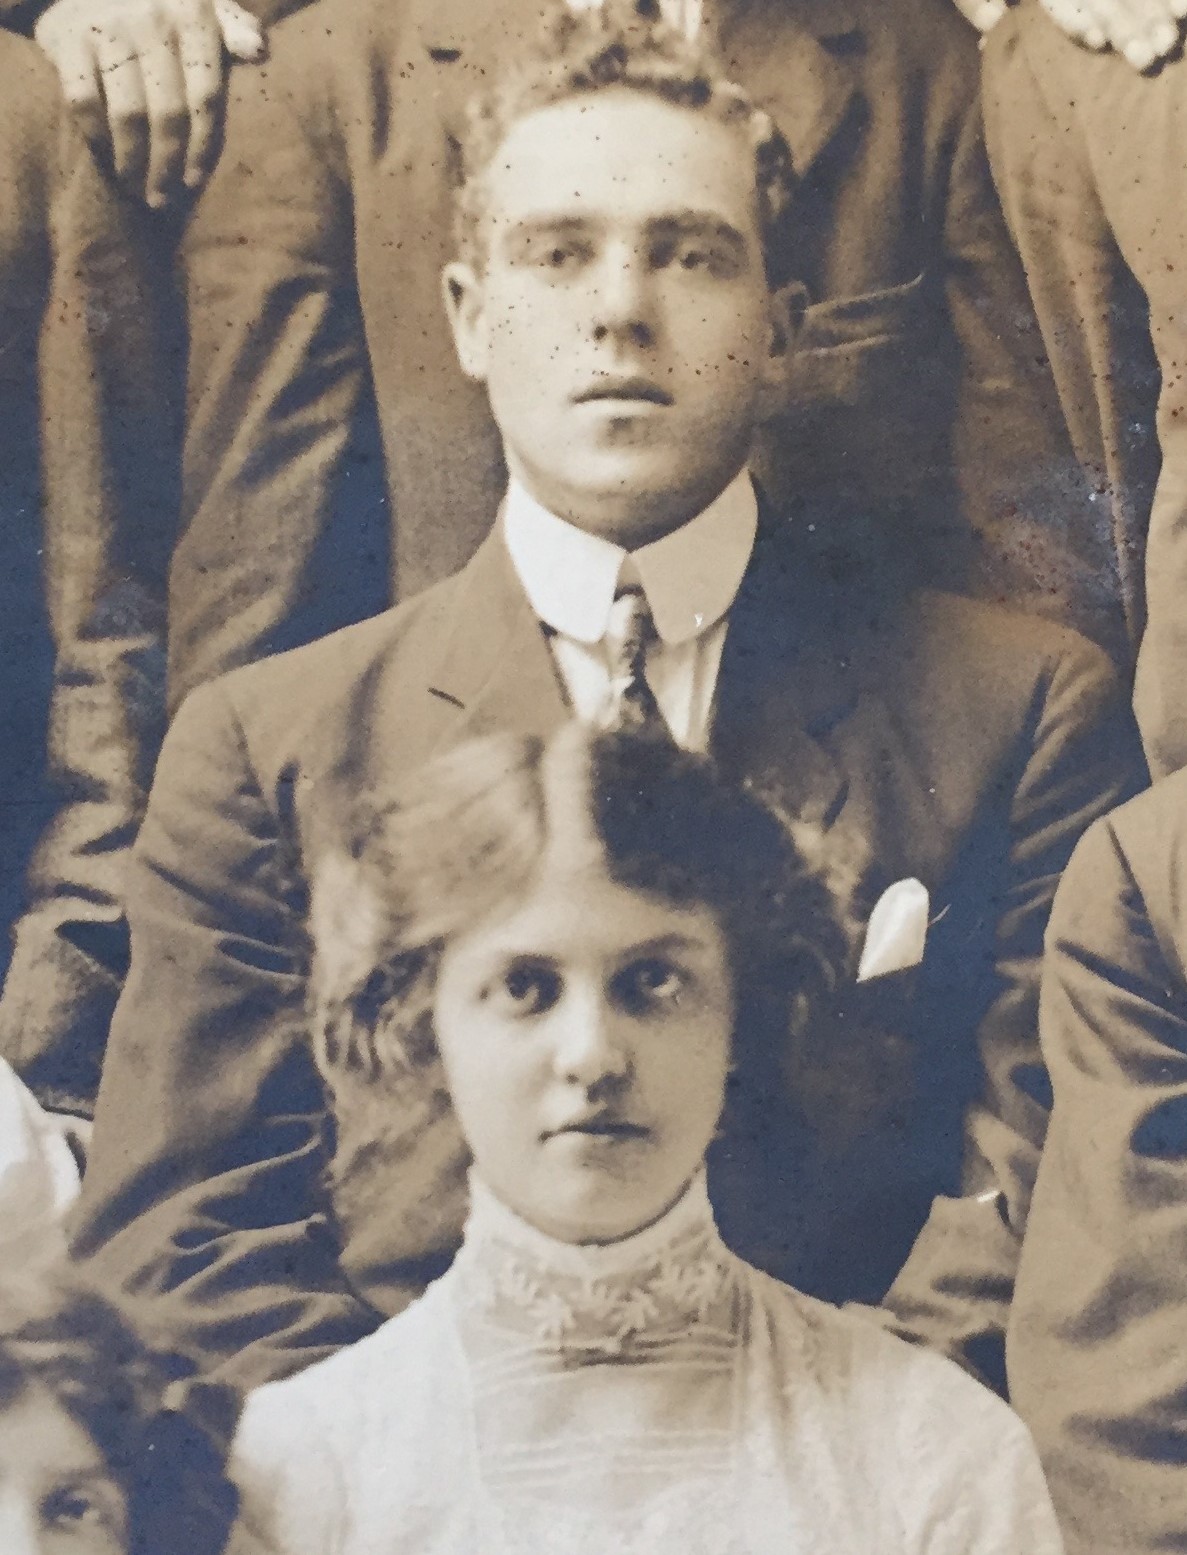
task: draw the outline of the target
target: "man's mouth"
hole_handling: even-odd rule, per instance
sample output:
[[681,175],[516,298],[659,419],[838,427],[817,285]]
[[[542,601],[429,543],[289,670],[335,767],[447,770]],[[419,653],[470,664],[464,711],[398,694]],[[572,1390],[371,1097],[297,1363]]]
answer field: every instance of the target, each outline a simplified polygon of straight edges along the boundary
[[582,404],[610,401],[615,402],[641,402],[670,407],[673,397],[659,385],[646,378],[634,376],[601,378],[575,396],[575,403]]
[[611,1114],[597,1114],[589,1117],[576,1119],[551,1131],[551,1137],[574,1135],[598,1138],[627,1140],[645,1138],[650,1131],[644,1126]]

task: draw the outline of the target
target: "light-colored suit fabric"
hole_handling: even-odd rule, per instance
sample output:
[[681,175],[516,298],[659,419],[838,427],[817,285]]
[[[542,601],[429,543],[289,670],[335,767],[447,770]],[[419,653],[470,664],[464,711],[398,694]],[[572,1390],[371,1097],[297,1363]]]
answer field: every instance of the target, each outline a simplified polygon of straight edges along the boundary
[[[972,1195],[942,1204],[894,1292],[903,1326],[993,1370],[1047,1104],[1035,1036],[1038,952],[1056,879],[1083,827],[1131,791],[1138,777],[1135,740],[1106,660],[1079,638],[1026,617],[936,594],[899,595],[887,563],[812,551],[808,521],[786,527],[767,516],[726,637],[711,748],[727,773],[769,782],[789,809],[823,825],[855,871],[854,911],[865,917],[892,881],[914,876],[929,887],[934,918],[920,967],[847,988],[823,1051],[807,1056],[785,1095],[771,1094],[711,1162],[711,1189],[724,1236],[748,1259],[817,1295],[876,1300],[900,1271],[937,1195]],[[127,886],[134,952],[104,1075],[77,1245],[129,1289],[161,1299],[179,1334],[250,1382],[291,1370],[368,1331],[449,1263],[464,1216],[464,1155],[449,1113],[396,1110],[367,1167],[331,1204],[322,1185],[331,1143],[303,1011],[309,873],[344,815],[440,748],[492,727],[547,734],[567,715],[551,656],[497,532],[459,575],[390,613],[223,678],[188,699],[167,739]]]
[[1041,1016],[1042,1049],[1051,1072],[1055,1103],[1023,1254],[1008,1351],[1012,1396],[1037,1437],[1073,1555],[1162,1555],[1187,1549],[1187,880],[1187,774],[1176,774],[1095,825],[1079,845],[1059,890],[1050,926]]

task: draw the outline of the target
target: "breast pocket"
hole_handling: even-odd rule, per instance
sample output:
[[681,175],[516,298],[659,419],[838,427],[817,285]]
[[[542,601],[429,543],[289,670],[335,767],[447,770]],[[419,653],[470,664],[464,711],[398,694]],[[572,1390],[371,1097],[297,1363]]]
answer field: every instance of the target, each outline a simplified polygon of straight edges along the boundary
[[925,354],[934,333],[927,325],[929,291],[927,274],[922,272],[912,280],[896,286],[856,296],[835,298],[808,305],[789,361],[788,390],[791,403],[857,405],[900,392],[911,376],[911,364]]

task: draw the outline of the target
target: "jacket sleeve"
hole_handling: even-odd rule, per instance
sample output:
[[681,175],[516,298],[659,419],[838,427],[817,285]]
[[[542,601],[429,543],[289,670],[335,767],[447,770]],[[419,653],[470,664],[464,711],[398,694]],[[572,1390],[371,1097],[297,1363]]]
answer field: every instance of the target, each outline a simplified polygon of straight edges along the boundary
[[[978,592],[990,598],[1011,600],[1098,640],[1124,665],[1131,660],[1117,593],[1111,537],[1071,445],[1020,259],[1011,240],[992,179],[984,136],[975,50],[969,38],[962,52],[970,56],[960,104],[949,104],[950,122],[930,137],[934,155],[948,157],[945,176],[933,182],[947,197],[941,220],[944,235],[946,299],[960,354],[952,449],[957,485],[973,531],[972,576]],[[953,72],[949,93],[960,75]]]
[[133,949],[129,975],[113,1024],[74,1245],[103,1278],[158,1305],[162,1323],[213,1365],[226,1361],[236,1382],[253,1384],[308,1362],[372,1329],[379,1317],[347,1290],[324,1198],[323,1097],[304,1032],[304,894],[282,844],[276,798],[266,799],[243,748],[238,722],[222,689],[212,685],[188,699],[166,741],[147,815],[130,864],[127,898]]
[[[965,1116],[961,1196],[938,1199],[885,1303],[901,1332],[951,1354],[1001,1388],[1004,1371],[1003,1341],[1021,1242],[1049,1113],[1050,1084],[1039,1053],[1037,1009],[1043,938],[1057,884],[1078,839],[1092,822],[1130,796],[1145,776],[1129,705],[1103,653],[1068,633],[1063,651],[1051,654],[1020,737],[1013,771],[1001,773],[1006,834],[979,849],[973,864],[980,876],[968,894],[978,913],[995,918],[990,954],[983,965],[969,964],[958,973],[982,1005],[975,1029],[977,1078]],[[984,935],[970,925],[969,942],[980,944]],[[938,1009],[932,1023],[944,1027],[944,1009]]]
[[1117,1555],[1134,1550],[1170,1549],[1187,1543],[1187,1359],[1183,1343],[1183,1270],[1187,1262],[1187,982],[1183,962],[1187,833],[1182,824],[1187,787],[1173,778],[1085,836],[1060,887],[1051,923],[1042,997],[1042,1042],[1056,1097],[1021,1265],[1010,1335],[1011,1394],[1034,1432],[1074,1555]]
[[[384,608],[389,602],[388,519],[370,406],[370,375],[355,274],[353,198],[340,121],[336,67],[349,21],[338,14],[336,28],[314,27],[300,17],[275,29],[266,65],[238,67],[231,73],[222,156],[190,219],[179,257],[190,334],[181,532],[173,563],[170,603],[170,704],[175,707],[191,688],[230,668],[306,641]],[[361,63],[343,90],[365,91],[368,73]]]

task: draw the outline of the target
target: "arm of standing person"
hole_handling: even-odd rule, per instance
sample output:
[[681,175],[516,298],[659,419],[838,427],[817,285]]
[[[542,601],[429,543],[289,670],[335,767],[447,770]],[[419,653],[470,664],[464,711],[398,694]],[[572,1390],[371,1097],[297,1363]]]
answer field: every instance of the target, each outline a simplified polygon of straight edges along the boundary
[[[124,861],[143,807],[164,723],[164,600],[180,458],[180,387],[175,320],[168,295],[173,239],[169,227],[105,175],[62,107],[53,68],[30,40],[0,33],[5,188],[0,223],[8,233],[4,319],[18,304],[27,317],[20,341],[7,335],[0,345],[9,447],[0,478],[0,504],[11,523],[6,621],[15,694],[8,699],[9,772],[37,775],[8,794],[28,828],[30,861],[16,854],[22,827],[11,827],[11,866],[26,874],[0,1009],[0,1048],[45,1105],[88,1114],[93,1104],[106,1034],[127,957],[120,899]],[[53,653],[25,624],[44,612]],[[21,209],[29,237],[22,248],[8,222]],[[37,285],[32,233],[45,252],[45,278]],[[27,359],[29,379],[18,385],[13,373]],[[39,470],[40,480],[22,478],[22,469]]]
[[130,864],[126,897],[133,949],[128,979],[113,1023],[74,1246],[104,1277],[133,1296],[152,1298],[163,1323],[210,1365],[223,1363],[237,1384],[249,1386],[307,1363],[369,1331],[380,1319],[347,1288],[325,1193],[324,1099],[307,1039],[303,889],[291,865],[278,811],[284,798],[266,794],[248,756],[238,718],[222,685],[201,688],[183,706],[166,740],[145,821]]
[[1055,1103],[1026,1239],[1010,1331],[1011,1395],[1035,1435],[1073,1555],[1127,1555],[1131,1551],[1175,1548],[1187,1541],[1187,1412],[1187,1356],[1183,1343],[1183,1271],[1187,1264],[1187,934],[1187,827],[1187,783],[1177,775],[1092,829],[1078,848],[1058,892],[1048,937],[1041,1017],[1042,1048],[1053,1080]]
[[123,180],[155,207],[182,189],[199,187],[216,155],[227,60],[257,60],[264,51],[264,33],[255,16],[232,0],[54,0],[37,19],[33,34],[58,71],[65,97],[84,136]]
[[[371,377],[357,286],[353,194],[341,123],[354,112],[339,96],[366,91],[374,73],[354,46],[340,7],[314,27],[311,13],[276,28],[267,64],[234,72],[228,104],[225,150],[187,225],[179,260],[188,318],[189,359],[181,534],[174,558],[170,613],[170,702],[174,707],[191,688],[227,669],[314,638],[387,607],[391,590],[385,551],[376,552],[374,524],[388,530],[382,460],[350,457]],[[330,535],[343,481],[349,532]]]
[[956,478],[976,535],[972,574],[977,593],[1012,602],[1082,631],[1127,663],[1128,644],[1121,615],[1101,582],[1112,564],[1111,538],[1103,536],[1070,440],[1020,260],[1007,229],[989,167],[980,106],[977,58],[967,47],[949,49],[945,63],[934,72],[930,110],[938,122],[927,142],[943,166],[932,174],[931,186],[944,204],[935,217],[942,234],[946,301],[961,358],[953,423],[953,455]]
[[962,1196],[938,1199],[884,1305],[897,1331],[959,1359],[1000,1388],[1004,1377],[1003,1343],[1021,1242],[1049,1112],[1049,1083],[1042,1065],[1037,1034],[1037,1005],[1043,937],[1058,880],[1080,836],[1093,821],[1133,794],[1144,775],[1137,737],[1121,686],[1102,653],[1069,634],[1066,649],[1052,657],[1026,727],[1020,731],[1015,769],[1000,778],[1010,786],[1008,829],[999,858],[997,846],[982,848],[968,866],[980,882],[973,892],[982,912],[996,917],[992,959],[981,968],[968,964],[958,975],[982,989],[983,1009],[976,1030],[981,1086],[965,1114]]

